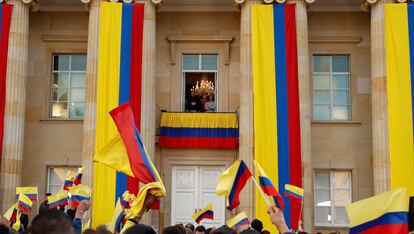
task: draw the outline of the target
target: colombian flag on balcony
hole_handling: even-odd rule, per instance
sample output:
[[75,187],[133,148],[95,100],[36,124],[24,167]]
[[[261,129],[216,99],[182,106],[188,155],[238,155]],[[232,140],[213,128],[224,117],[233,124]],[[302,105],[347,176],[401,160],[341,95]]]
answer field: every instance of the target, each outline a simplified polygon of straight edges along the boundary
[[385,193],[350,204],[346,208],[349,217],[350,225],[350,234],[375,234],[379,233],[394,234],[408,234],[408,200],[405,188],[400,188]]
[[160,141],[159,143],[161,147],[184,148],[237,148],[239,136],[238,127],[237,115],[233,113],[173,113],[163,112],[161,117],[160,132]]
[[214,218],[214,214],[213,210],[212,205],[210,202],[205,209],[199,211],[192,215],[193,220],[198,224],[204,219],[209,219],[213,220]]
[[408,197],[414,196],[414,140],[413,136],[414,86],[414,7],[413,3],[402,3],[400,4],[386,4],[384,9],[385,13],[385,36],[386,58],[386,80],[388,111],[389,160],[390,170],[390,185],[392,190],[403,186],[407,189]]
[[[6,75],[8,55],[8,46],[10,26],[13,4],[0,4],[0,142],[3,142],[4,120],[6,92]],[[0,152],[2,152],[2,144],[0,144]],[[0,162],[1,160],[1,154],[0,156]]]
[[[298,85],[298,71],[295,8],[295,4],[275,4],[273,5],[257,5],[252,7],[252,41],[254,112],[255,160],[262,166],[284,199],[284,213],[287,224],[293,229],[297,229],[300,211],[300,202],[290,199],[284,195],[285,189],[285,184],[291,184],[297,186],[302,186],[300,127],[299,96]],[[256,199],[256,217],[264,222],[264,227],[272,233],[277,233],[267,216],[267,205],[263,199]],[[256,191],[257,197],[261,195]]]

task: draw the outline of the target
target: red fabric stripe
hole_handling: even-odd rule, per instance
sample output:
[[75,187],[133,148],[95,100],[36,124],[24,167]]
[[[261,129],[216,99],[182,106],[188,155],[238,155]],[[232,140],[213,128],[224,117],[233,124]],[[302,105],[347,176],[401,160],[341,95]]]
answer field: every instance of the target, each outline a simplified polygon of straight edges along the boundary
[[240,204],[239,195],[248,180],[252,175],[249,169],[246,167],[238,180],[237,177],[235,183],[237,183],[237,185],[235,193],[233,197],[233,201],[229,201],[230,203],[228,207],[227,208],[228,210],[232,210],[238,206]]
[[159,140],[159,144],[161,147],[184,148],[238,148],[238,142],[239,138],[220,138],[198,137],[178,137],[164,136],[160,136]]
[[384,225],[376,226],[361,232],[358,233],[360,234],[377,234],[381,233],[392,234],[407,234],[408,232],[408,224],[386,224],[388,225]]
[[[141,116],[141,110],[142,88],[142,53],[143,35],[144,13],[144,5],[140,3],[135,3],[137,4],[133,4],[132,32],[131,57],[130,97],[130,103],[132,110],[134,114],[134,121],[139,131],[140,130]],[[139,179],[131,177],[127,176],[127,188],[130,193],[137,194],[139,189]]]
[[[285,21],[286,43],[286,53],[287,75],[288,111],[289,148],[290,156],[289,154],[290,168],[290,183],[301,188],[302,186],[301,150],[300,131],[299,93],[298,88],[298,69],[297,52],[296,29],[295,8],[295,4],[285,4]],[[291,214],[291,227],[296,230],[298,226],[301,204],[297,201],[291,200],[290,206]]]
[[[3,142],[4,120],[5,109],[6,93],[6,70],[7,66],[8,48],[9,31],[10,29],[11,16],[13,5],[9,4],[2,4],[2,25],[0,25],[1,34],[0,43],[0,142]],[[0,163],[1,161],[2,143],[0,143]]]

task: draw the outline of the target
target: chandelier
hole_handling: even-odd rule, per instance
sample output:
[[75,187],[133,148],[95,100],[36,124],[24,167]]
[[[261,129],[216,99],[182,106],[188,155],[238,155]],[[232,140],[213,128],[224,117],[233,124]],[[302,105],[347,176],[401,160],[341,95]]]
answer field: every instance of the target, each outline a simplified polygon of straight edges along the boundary
[[214,86],[213,82],[206,80],[208,79],[203,78],[202,79],[199,84],[198,80],[196,84],[196,85],[191,88],[191,94],[202,97],[202,96],[206,95],[207,96],[214,96]]

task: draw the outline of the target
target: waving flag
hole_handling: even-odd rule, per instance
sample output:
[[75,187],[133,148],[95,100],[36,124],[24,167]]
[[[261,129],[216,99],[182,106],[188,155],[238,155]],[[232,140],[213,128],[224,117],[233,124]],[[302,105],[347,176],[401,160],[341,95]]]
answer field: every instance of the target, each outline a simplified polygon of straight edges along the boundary
[[51,195],[47,197],[48,199],[48,205],[49,209],[52,209],[61,206],[67,205],[68,203],[68,194],[67,190],[62,190],[57,193]]
[[303,195],[304,193],[303,189],[293,185],[287,184],[285,186],[285,195],[292,198],[299,200],[301,200],[303,199]]
[[350,223],[350,234],[374,234],[378,233],[395,234],[408,234],[408,201],[405,187],[394,190],[377,195],[351,204],[346,207]]
[[221,174],[216,189],[216,195],[226,196],[227,200],[227,209],[232,210],[237,207],[240,203],[239,199],[239,195],[245,185],[247,181],[252,175],[250,171],[242,160],[237,160],[234,164]]
[[108,230],[112,232],[113,233],[122,231],[121,230],[122,219],[125,217],[125,213],[123,209],[121,203],[119,198],[116,204],[112,219],[108,226]]
[[15,223],[12,225],[12,227],[17,233],[20,229],[21,223],[20,221],[21,213],[18,213],[16,217]]
[[274,205],[278,207],[279,209],[283,210],[284,204],[282,196],[280,194],[273,185],[271,181],[266,174],[259,164],[258,162],[254,161],[254,165],[256,170],[256,175],[258,178],[261,187],[264,193],[268,195],[269,196],[273,197],[273,201]]
[[6,225],[7,224],[8,224],[13,221],[15,221],[17,213],[17,207],[18,203],[16,203],[10,207],[5,213],[3,216],[7,221]]
[[234,226],[237,227],[239,227],[245,225],[249,225],[250,223],[246,213],[243,211],[226,222],[227,226],[231,227],[230,228]]
[[84,171],[83,167],[79,168],[78,167],[78,172],[74,179],[73,184],[75,185],[79,185],[81,182],[83,174],[83,169]]
[[77,207],[80,203],[81,201],[86,200],[90,200],[91,193],[91,189],[88,186],[80,184],[81,185],[74,186],[69,188],[69,190],[72,196],[71,195],[72,206]]
[[209,219],[214,220],[214,214],[213,210],[212,205],[210,202],[205,209],[199,211],[192,215],[193,220],[198,224],[204,219]]
[[26,195],[31,201],[38,201],[38,188],[36,187],[16,187],[16,199],[18,199],[20,193],[22,193]]
[[31,207],[33,203],[25,194],[21,193],[19,194],[18,205],[17,207],[18,209],[19,210],[24,213],[30,213],[32,209]]
[[72,187],[74,178],[73,175],[72,171],[68,170],[66,175],[65,178],[63,189],[65,190],[69,190],[70,187]]

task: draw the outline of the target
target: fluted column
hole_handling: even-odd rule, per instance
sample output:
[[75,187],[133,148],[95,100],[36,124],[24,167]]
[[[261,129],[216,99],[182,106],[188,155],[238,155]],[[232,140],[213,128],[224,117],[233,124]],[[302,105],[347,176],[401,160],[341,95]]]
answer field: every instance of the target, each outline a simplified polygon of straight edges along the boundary
[[82,166],[84,167],[83,178],[83,183],[92,186],[93,180],[93,161],[95,142],[96,120],[96,109],[97,79],[99,38],[99,12],[100,0],[93,0],[89,2],[89,4],[88,44],[87,55],[87,71],[85,103],[85,111],[83,131],[82,156]]
[[389,190],[390,186],[389,161],[389,150],[388,127],[387,87],[386,78],[385,41],[384,18],[384,4],[392,2],[392,0],[380,0],[371,6],[371,88],[372,116],[373,156],[374,193],[376,194],[381,193]]
[[8,62],[7,66],[5,114],[4,129],[3,148],[1,166],[0,192],[1,204],[0,210],[5,210],[15,202],[15,187],[20,186],[21,180],[21,172],[23,156],[24,123],[25,111],[26,85],[28,53],[29,17],[29,11],[30,5],[20,0],[11,0],[7,2],[14,5],[11,22],[9,41]]
[[[244,160],[249,168],[253,168],[254,142],[253,113],[253,82],[252,59],[251,23],[251,9],[253,5],[259,4],[263,1],[255,0],[245,0],[241,5],[240,45],[240,103],[239,126],[239,159]],[[247,215],[254,218],[255,190],[252,183],[247,183],[245,188],[240,197],[240,210],[246,211]]]

